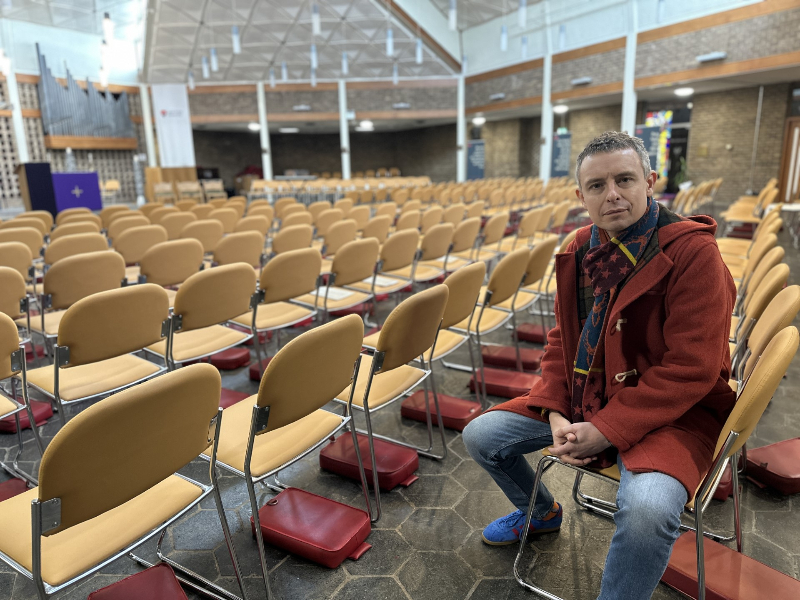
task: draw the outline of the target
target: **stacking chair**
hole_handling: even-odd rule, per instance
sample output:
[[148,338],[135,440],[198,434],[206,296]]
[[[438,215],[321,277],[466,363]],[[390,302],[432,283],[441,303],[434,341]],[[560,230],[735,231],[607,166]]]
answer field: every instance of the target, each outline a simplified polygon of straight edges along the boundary
[[213,180],[201,180],[200,184],[201,184],[203,193],[205,197],[206,202],[209,202],[215,199],[220,198],[224,200],[229,199],[224,189],[222,180],[215,179]]
[[784,263],[780,263],[769,270],[758,285],[753,287],[746,296],[742,303],[742,315],[734,315],[731,324],[731,357],[735,356],[738,350],[734,345],[739,346],[745,343],[753,327],[759,319],[766,307],[771,301],[786,284],[789,277],[789,267]]
[[74,208],[69,208],[61,211],[56,215],[55,224],[58,225],[62,223],[64,219],[74,214],[81,213],[91,213],[91,210],[85,207],[76,207]]
[[175,186],[178,194],[178,201],[186,199],[196,199],[199,201],[203,201],[203,195],[202,190],[198,181],[183,181],[179,182],[176,182]]
[[[695,542],[696,548],[696,559],[698,600],[706,600],[704,538],[708,535],[703,526],[703,517],[727,464],[736,465],[738,453],[754,430],[797,351],[800,340],[796,327],[786,327],[773,337],[759,357],[749,377],[740,390],[736,403],[719,436],[712,463],[701,484],[686,504],[685,511],[694,515],[694,528],[682,527],[692,530],[685,545]],[[554,464],[562,465],[577,472],[573,496],[584,509],[611,518],[618,508],[615,503],[588,496],[580,491],[581,479],[587,475],[609,482],[619,484],[620,476],[617,466],[599,470],[569,465],[560,461],[557,457],[545,453],[538,465],[526,519],[522,532],[519,549],[513,567],[514,576],[520,585],[542,597],[556,598],[545,590],[525,580],[519,571],[527,540],[534,502],[544,471]],[[734,466],[731,470],[733,479],[735,536],[738,552],[742,550],[741,537],[738,469]],[[679,547],[685,546],[683,541],[680,537],[673,549],[673,561]]]
[[223,206],[223,208],[231,208],[237,212],[237,216],[240,220],[243,217],[246,211],[247,201],[245,197],[239,196],[234,196],[229,199]]
[[97,215],[90,213],[79,212],[65,216],[58,225],[62,225],[70,223],[89,222],[96,224],[101,230],[103,226],[103,220]]
[[149,249],[153,246],[168,240],[168,235],[166,229],[160,225],[147,225],[128,229],[118,235],[114,242],[113,249],[121,254],[126,264],[126,278],[129,283],[137,283],[140,271],[138,264]]
[[[379,251],[379,242],[373,238],[366,238],[345,243],[337,252],[332,261],[330,270],[324,290],[318,287],[313,294],[306,294],[295,299],[297,303],[311,307],[318,308],[322,295],[322,306],[327,320],[330,316],[331,311],[344,310],[358,306],[362,306],[362,317],[367,303],[374,301],[374,282]],[[349,286],[371,279],[373,285],[368,293]]]
[[373,238],[378,240],[379,244],[383,244],[387,239],[393,218],[385,214],[372,217],[362,231],[362,238]]
[[[31,277],[32,259],[30,248],[21,242],[2,242],[0,245],[0,266],[11,268],[16,271],[27,281]],[[106,240],[102,239],[104,247],[107,247]]]
[[443,212],[441,222],[446,223],[452,223],[456,228],[464,220],[466,212],[466,208],[464,204],[460,203],[456,203],[448,206]]
[[201,243],[196,239],[188,238],[184,239],[163,242],[150,248],[141,259],[139,264],[140,270],[139,281],[143,283],[152,283],[164,287],[168,297],[170,307],[173,307],[176,294],[176,290],[168,288],[179,286],[192,275],[200,271],[203,264],[204,249]]
[[220,208],[213,211],[208,215],[207,219],[215,219],[219,221],[223,224],[223,232],[226,234],[233,232],[236,224],[240,218],[238,213],[235,209],[229,208]]
[[173,204],[177,201],[172,182],[159,182],[154,184],[153,191],[154,202],[161,205],[168,204]]
[[248,331],[226,326],[228,321],[256,306],[259,296],[255,271],[250,265],[238,263],[218,267],[193,274],[180,286],[175,297],[172,320],[172,329],[169,339],[152,344],[144,350],[163,359],[170,370],[186,362],[197,360],[239,345],[252,337],[255,320],[255,311],[250,323],[244,324]]
[[185,226],[197,220],[198,218],[195,214],[191,212],[182,211],[180,212],[165,214],[160,220],[158,224],[166,230],[168,239],[171,240],[175,240],[180,238],[180,234]]
[[[147,203],[139,208],[138,212],[149,219],[150,215],[156,210],[163,207],[165,205],[155,202],[151,203]],[[136,210],[131,212],[137,212]],[[113,217],[111,220],[113,221]]]
[[451,223],[441,223],[431,228],[424,234],[420,243],[420,250],[414,271],[413,281],[417,283],[424,283],[439,278],[447,272],[449,255],[452,245],[455,229]]
[[479,200],[467,205],[466,210],[466,214],[465,218],[468,219],[476,217],[480,217],[483,215],[485,203],[481,200]]
[[177,207],[173,206],[162,206],[152,211],[148,216],[150,221],[155,224],[159,224],[163,218],[167,215],[171,214],[175,214],[181,212]]
[[353,207],[354,203],[352,199],[348,198],[342,198],[335,201],[333,205],[333,208],[341,210],[344,214],[345,218]]
[[[79,222],[69,222],[60,224],[55,227],[49,235],[49,238],[51,242],[65,236],[83,233],[100,233],[100,227],[95,222],[89,221],[81,221]],[[117,222],[126,221],[130,221],[135,220],[132,218],[130,219],[121,219]]]
[[282,197],[276,199],[273,205],[277,218],[282,218],[283,215],[282,212],[284,208],[290,205],[297,204],[296,198],[291,197]]
[[99,213],[99,217],[101,218],[103,228],[107,228],[111,221],[112,215],[119,214],[130,211],[129,207],[125,205],[118,205],[113,205],[104,207]]
[[[241,589],[241,577],[217,484],[216,456],[221,422],[219,407],[220,376],[211,365],[196,365],[124,391],[112,399],[88,408],[57,434],[46,449],[40,466],[38,487],[0,503],[0,559],[35,584],[39,600],[43,600],[79,582],[160,533],[158,558],[229,599],[233,595],[162,555],[160,547],[165,530],[212,494]],[[210,446],[210,486],[176,474]],[[133,558],[149,567],[145,560]]]
[[315,202],[311,203],[308,207],[308,212],[311,214],[314,225],[318,216],[323,212],[332,208],[331,202],[324,200]]
[[29,249],[32,257],[39,258],[44,242],[44,238],[39,230],[31,227],[24,227],[22,228],[0,229],[0,243],[17,242],[25,244]]
[[519,222],[516,233],[511,236],[503,238],[498,245],[498,251],[504,254],[521,247],[530,247],[532,243],[544,214],[543,210],[549,208],[545,206],[540,208],[529,210],[522,218]]
[[302,211],[296,211],[298,212],[293,212],[284,217],[281,222],[281,230],[287,227],[298,225],[313,225],[313,217],[310,212]]
[[227,204],[227,200],[223,198],[215,198],[215,199],[208,200],[207,205],[213,207],[214,209],[218,209],[223,207]]
[[265,238],[269,232],[271,226],[271,222],[266,216],[257,214],[255,215],[249,215],[239,220],[234,227],[234,233],[249,231],[256,231],[262,234]]
[[[341,416],[321,408],[342,389],[357,382],[363,325],[358,316],[350,315],[302,334],[294,339],[278,352],[265,370],[259,386],[258,394],[223,410],[217,464],[226,471],[245,480],[248,494],[265,589],[263,597],[271,599],[267,562],[255,486],[307,455],[351,422],[352,397],[348,399],[347,411]],[[370,507],[366,479],[359,453],[359,463],[364,496],[369,511]],[[310,365],[315,376],[308,376],[297,368],[301,365]],[[213,462],[215,453],[212,449],[204,455]],[[268,484],[271,488],[281,490],[276,484]]]
[[497,245],[504,234],[508,218],[504,212],[493,216],[485,223],[482,233],[475,247],[469,250],[465,250],[458,253],[454,253],[454,256],[470,260],[488,262],[498,258]]
[[[352,404],[352,408],[365,413],[376,502],[376,515],[372,520],[377,521],[381,515],[380,496],[374,438],[386,440],[416,451],[419,455],[443,461],[447,453],[443,425],[439,420],[442,448],[442,454],[433,453],[433,434],[432,421],[428,420],[429,447],[423,448],[373,433],[371,415],[404,396],[419,384],[423,384],[428,397],[428,377],[431,373],[424,355],[434,346],[448,300],[448,286],[438,285],[411,296],[398,305],[387,318],[380,332],[373,354],[360,356],[360,372],[367,375],[346,388],[336,396],[336,402],[343,404]],[[437,415],[439,410],[435,385],[431,379],[433,399]],[[406,363],[419,359],[421,368],[413,367]]]
[[267,204],[265,205],[256,205],[255,203],[261,201],[254,201],[249,207],[246,213],[247,217],[254,216],[264,216],[269,222],[271,226],[274,218],[274,211],[273,207]]
[[45,269],[62,259],[79,254],[108,250],[108,243],[105,237],[99,233],[83,233],[60,238],[48,245],[44,252],[44,259]]
[[[147,217],[141,216],[133,216],[129,217],[119,218],[113,220],[107,231],[107,237],[113,242],[117,236],[126,230],[136,227],[147,226],[151,224],[151,222]],[[52,234],[51,236],[51,242],[53,239]],[[58,227],[54,232],[58,231]]]
[[393,221],[397,213],[397,202],[384,202],[378,205],[375,210],[374,216],[379,216],[384,215],[389,216]]
[[322,239],[326,235],[329,228],[334,224],[344,219],[344,213],[341,209],[333,208],[321,212],[317,217],[315,223],[316,230],[315,235],[318,238]]
[[[0,462],[0,466],[14,477],[18,477],[31,485],[37,485],[37,479],[21,469],[18,462],[23,451],[22,428],[20,422],[20,413],[25,410],[30,422],[36,424],[28,396],[25,351],[18,335],[17,327],[12,319],[5,311],[5,307],[0,305],[0,381],[11,380],[11,394],[6,393],[0,386],[0,418],[14,417],[17,435],[17,451],[10,462]],[[43,452],[43,446],[39,434],[38,427],[32,426],[34,437],[40,456]],[[17,377],[21,382],[21,403],[17,395]],[[5,290],[0,290],[0,303],[5,303]],[[22,288],[24,296],[24,280],[22,280]],[[17,305],[14,309],[17,313],[20,307]]]
[[203,220],[208,219],[210,214],[215,210],[216,210],[214,206],[207,204],[203,205],[197,205],[191,208],[189,212],[194,213],[198,220]]
[[264,250],[264,237],[259,231],[243,231],[225,236],[217,245],[213,253],[213,262],[217,265],[224,265],[238,263],[245,263],[259,271],[265,259]]
[[9,317],[16,320],[20,330],[18,340],[20,345],[26,345],[31,342],[30,334],[31,328],[30,302],[27,292],[25,278],[14,268],[0,265],[0,312]]
[[747,258],[723,256],[723,260],[731,273],[735,280],[743,281],[747,279],[752,272],[766,253],[777,245],[777,235],[770,233],[762,236],[754,243]]
[[442,222],[443,210],[440,206],[432,206],[422,213],[420,220],[420,231],[423,236],[430,230]]
[[[395,229],[397,231],[412,229],[418,230],[420,228],[421,214],[419,210],[408,210],[401,213],[396,222]],[[404,207],[408,205],[404,205]]]
[[181,230],[180,239],[192,238],[197,239],[203,245],[204,253],[211,253],[224,235],[224,228],[222,223],[215,219],[203,219],[188,224]]
[[[230,319],[232,323],[246,327],[252,327],[254,332],[260,334],[272,331],[279,333],[282,329],[290,327],[314,317],[317,312],[317,306],[310,308],[297,303],[296,299],[315,291],[318,283],[321,259],[319,252],[311,248],[306,248],[283,252],[272,258],[262,269],[260,280],[260,302],[257,307],[252,304],[249,311],[242,311]],[[259,370],[261,367],[260,341],[257,337],[253,344],[256,348]]]
[[271,250],[272,256],[293,250],[307,248],[311,247],[313,235],[313,228],[309,225],[297,225],[283,229],[273,236]]
[[320,248],[320,252],[323,257],[321,268],[321,273],[326,273],[330,272],[331,265],[333,258],[337,252],[343,245],[356,239],[357,231],[357,223],[349,218],[335,223],[327,231]]
[[45,225],[47,232],[49,232],[53,227],[54,223],[54,219],[51,213],[47,211],[43,210],[32,210],[30,211],[26,211],[18,214],[15,218],[36,218],[42,221]]
[[742,304],[748,295],[750,289],[757,289],[760,283],[771,269],[782,262],[785,256],[785,251],[782,246],[776,246],[766,253],[745,282],[736,282],[737,292],[737,297],[733,312],[734,318],[732,322],[732,329],[734,328],[736,319],[741,313]]
[[287,204],[276,210],[276,214],[280,220],[282,220],[293,214],[300,213],[306,213],[307,211],[304,205],[295,202],[291,204]]
[[760,236],[770,233],[777,234],[783,226],[783,221],[780,217],[780,211],[771,211],[761,222],[753,233],[752,239],[730,238],[717,238],[717,244],[723,256],[728,255],[747,257],[751,251],[752,247],[758,240]]
[[367,224],[370,218],[371,210],[369,206],[356,206],[347,213],[347,218],[356,221],[357,231],[362,231]]
[[0,223],[0,229],[7,229],[28,227],[36,229],[45,237],[50,231],[43,220],[34,217],[24,218],[18,217],[7,221]]
[[417,254],[420,236],[416,229],[410,229],[392,233],[381,247],[377,276],[354,283],[350,286],[365,292],[374,289],[376,294],[384,295],[395,294],[410,287],[413,279],[414,270],[416,266],[415,259]]
[[194,207],[198,205],[198,201],[194,199],[188,199],[186,200],[182,200],[176,203],[175,206],[179,211],[183,211],[188,212]]
[[65,407],[114,393],[163,373],[166,369],[133,354],[169,335],[169,304],[166,292],[157,285],[145,284],[96,293],[78,300],[64,311],[58,330],[53,364],[28,371],[28,384],[56,404],[62,425],[67,421]]
[[407,212],[416,211],[421,211],[422,207],[422,202],[417,199],[412,199],[402,205],[400,211],[401,215]]
[[481,217],[474,217],[462,221],[457,225],[453,235],[453,241],[447,263],[447,271],[451,272],[455,271],[471,262],[471,260],[458,255],[471,250],[474,248],[480,232],[481,222]]
[[42,337],[46,345],[57,338],[60,324],[68,308],[81,299],[96,293],[119,288],[125,279],[125,262],[121,255],[112,251],[79,254],[65,258],[50,267],[43,278],[43,293],[39,298],[40,319],[31,324],[31,330]]

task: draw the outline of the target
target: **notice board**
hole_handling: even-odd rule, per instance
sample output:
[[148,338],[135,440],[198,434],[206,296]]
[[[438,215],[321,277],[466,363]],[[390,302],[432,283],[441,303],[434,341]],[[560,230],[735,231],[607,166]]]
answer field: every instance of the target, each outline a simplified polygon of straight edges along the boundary
[[570,155],[571,157],[571,133],[553,134],[552,155],[551,168],[550,177],[564,177],[569,175],[571,170]]

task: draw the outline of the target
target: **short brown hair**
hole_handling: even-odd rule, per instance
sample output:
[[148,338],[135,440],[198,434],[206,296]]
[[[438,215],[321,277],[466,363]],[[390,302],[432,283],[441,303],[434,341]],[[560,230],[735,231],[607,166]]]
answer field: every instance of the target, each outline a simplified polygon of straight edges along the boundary
[[579,155],[577,161],[575,176],[579,189],[581,189],[580,174],[580,170],[582,163],[586,157],[599,153],[606,153],[630,149],[635,151],[639,156],[645,178],[649,177],[651,170],[649,156],[642,140],[637,137],[631,136],[624,132],[608,131],[590,141]]

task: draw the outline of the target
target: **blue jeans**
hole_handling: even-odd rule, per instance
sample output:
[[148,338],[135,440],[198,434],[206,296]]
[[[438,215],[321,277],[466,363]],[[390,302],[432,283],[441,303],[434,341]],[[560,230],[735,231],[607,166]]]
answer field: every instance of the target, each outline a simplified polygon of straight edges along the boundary
[[[616,528],[606,560],[599,600],[646,600],[650,598],[667,566],[673,545],[679,534],[680,519],[688,494],[679,481],[663,473],[630,473],[618,458],[621,480],[616,500],[619,508],[614,517]],[[488,472],[513,504],[523,512],[527,511],[536,474],[523,455],[553,445],[550,424],[506,411],[494,411],[478,417],[463,431],[463,439],[472,458]],[[551,509],[554,497],[541,482],[534,507],[534,518],[543,518]]]

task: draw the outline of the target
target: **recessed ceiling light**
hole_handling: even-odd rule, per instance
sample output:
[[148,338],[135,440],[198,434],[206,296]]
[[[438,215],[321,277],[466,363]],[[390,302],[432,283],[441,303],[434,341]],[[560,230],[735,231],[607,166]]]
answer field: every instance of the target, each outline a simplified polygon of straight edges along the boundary
[[674,90],[675,95],[676,95],[680,97],[686,97],[690,96],[694,93],[694,89],[690,87],[682,87]]
[[299,133],[299,128],[295,127],[283,127],[278,129],[280,133],[289,134]]
[[564,114],[568,112],[569,109],[570,108],[566,105],[560,104],[562,105],[557,105],[553,106],[553,112],[557,114]]
[[372,121],[368,120],[362,120],[359,124],[359,129],[365,131],[371,131],[374,129],[374,125]]
[[477,126],[481,126],[485,124],[486,120],[486,118],[482,116],[477,116],[472,119],[472,121],[473,125]]
[[251,131],[255,132],[260,131],[260,124],[256,122],[252,122],[248,123],[248,129]]

